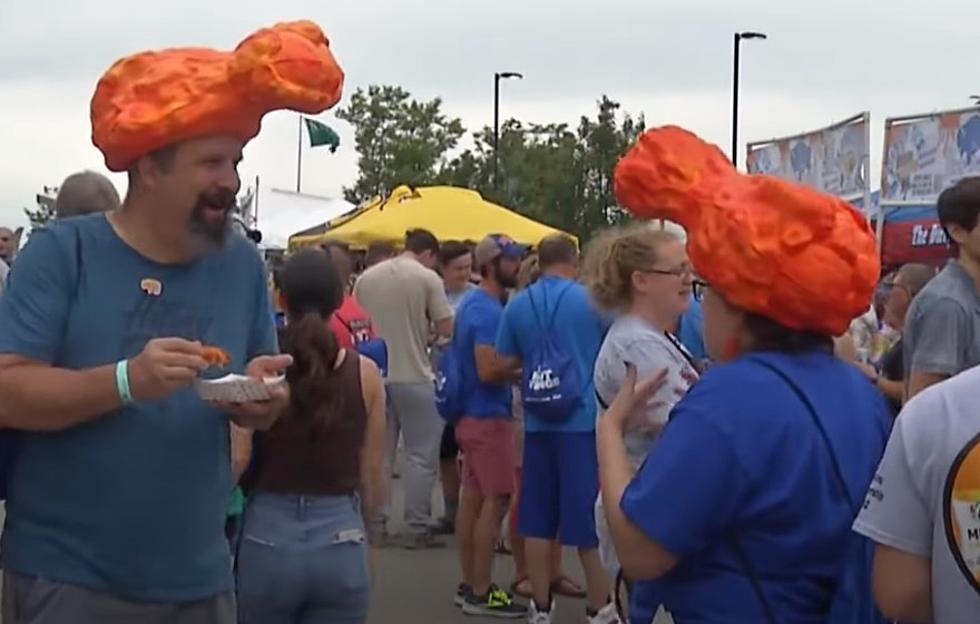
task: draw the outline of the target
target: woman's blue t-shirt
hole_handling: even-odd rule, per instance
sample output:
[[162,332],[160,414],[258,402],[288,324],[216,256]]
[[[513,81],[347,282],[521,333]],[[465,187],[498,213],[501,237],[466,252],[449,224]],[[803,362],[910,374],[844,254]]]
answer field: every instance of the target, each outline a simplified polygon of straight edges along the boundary
[[634,610],[649,611],[661,603],[672,613],[677,624],[720,622],[766,622],[763,609],[731,544],[737,539],[756,573],[777,622],[824,623],[837,579],[840,575],[855,512],[841,491],[826,444],[804,406],[785,381],[755,360],[759,356],[775,363],[797,383],[814,404],[838,460],[852,500],[861,501],[881,457],[890,426],[887,406],[874,388],[854,368],[829,354],[813,352],[794,356],[774,354],[747,357],[710,369],[673,410],[669,424],[622,498],[621,507],[634,525],[681,560],[663,579],[638,583],[633,594]]

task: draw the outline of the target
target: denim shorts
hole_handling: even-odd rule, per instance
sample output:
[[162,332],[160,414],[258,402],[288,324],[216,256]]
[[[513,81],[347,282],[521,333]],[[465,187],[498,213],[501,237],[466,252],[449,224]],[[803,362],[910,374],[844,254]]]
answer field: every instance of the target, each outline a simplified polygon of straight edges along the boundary
[[361,624],[367,619],[370,589],[367,539],[357,496],[332,497],[276,495],[259,492],[251,498],[245,512],[237,563],[237,575],[240,624],[275,624],[281,622],[308,624]]

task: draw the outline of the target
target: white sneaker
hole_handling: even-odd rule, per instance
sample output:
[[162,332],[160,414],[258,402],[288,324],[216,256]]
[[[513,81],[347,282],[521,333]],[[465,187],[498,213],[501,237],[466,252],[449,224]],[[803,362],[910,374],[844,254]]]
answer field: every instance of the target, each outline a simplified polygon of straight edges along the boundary
[[555,609],[555,602],[552,600],[549,611],[545,612],[538,611],[537,607],[533,598],[532,598],[528,607],[527,614],[527,618],[528,624],[552,624],[552,615]]
[[593,616],[587,616],[586,620],[587,624],[621,624],[617,611],[615,603],[609,603]]

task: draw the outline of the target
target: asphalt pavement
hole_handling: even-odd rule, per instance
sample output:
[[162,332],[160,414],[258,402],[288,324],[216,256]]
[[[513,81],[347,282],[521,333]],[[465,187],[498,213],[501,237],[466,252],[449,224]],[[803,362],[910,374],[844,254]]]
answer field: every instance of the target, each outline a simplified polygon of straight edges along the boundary
[[[453,539],[445,538],[447,548],[435,550],[413,551],[392,547],[374,550],[374,576],[375,584],[368,624],[389,624],[456,623],[490,621],[496,618],[480,618],[465,615],[453,605],[453,596],[460,580],[458,558]],[[583,624],[585,620],[585,601],[559,597],[553,624]],[[513,559],[509,556],[499,555],[495,558],[493,580],[502,587],[508,587],[514,578]],[[584,586],[584,577],[575,549],[564,549],[564,573]],[[402,481],[397,479],[393,481],[393,527],[396,533],[405,528],[399,521],[402,517],[403,501]],[[434,514],[441,514],[441,497],[438,491],[433,497]],[[669,624],[671,619],[661,614],[654,624]]]

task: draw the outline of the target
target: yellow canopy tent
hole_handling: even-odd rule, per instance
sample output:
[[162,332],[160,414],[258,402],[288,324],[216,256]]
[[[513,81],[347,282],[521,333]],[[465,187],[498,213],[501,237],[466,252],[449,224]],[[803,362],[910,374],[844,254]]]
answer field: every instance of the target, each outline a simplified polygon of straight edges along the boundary
[[562,232],[486,200],[476,191],[462,188],[443,186],[412,188],[400,185],[385,199],[375,199],[353,212],[328,222],[322,231],[307,235],[297,234],[289,238],[289,250],[330,240],[341,241],[355,247],[365,248],[372,243],[383,242],[398,245],[403,242],[406,231],[413,228],[426,228],[440,240],[465,240],[478,241],[490,233],[503,233],[523,244],[537,245],[541,239],[548,235]]

